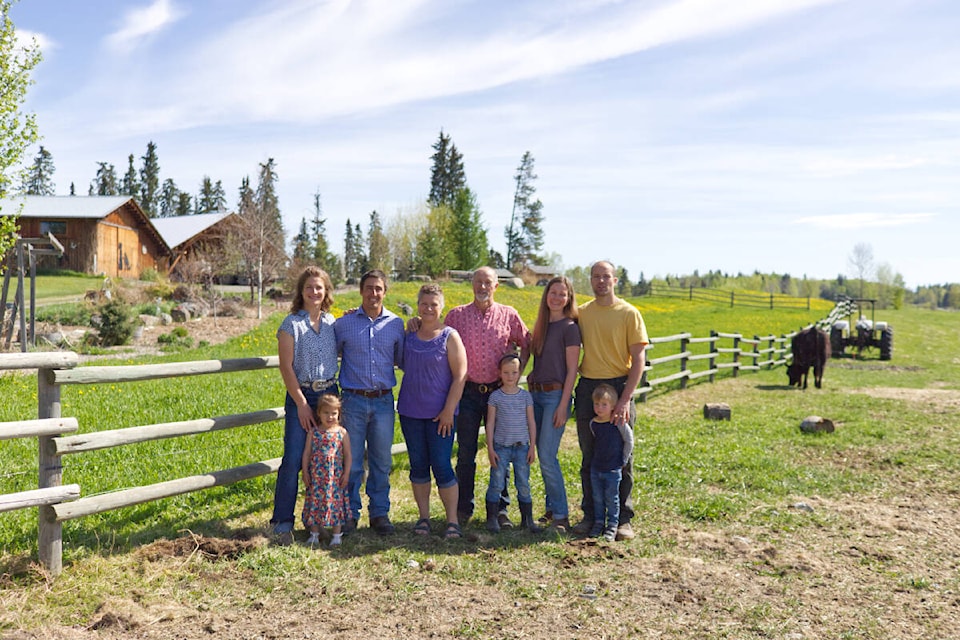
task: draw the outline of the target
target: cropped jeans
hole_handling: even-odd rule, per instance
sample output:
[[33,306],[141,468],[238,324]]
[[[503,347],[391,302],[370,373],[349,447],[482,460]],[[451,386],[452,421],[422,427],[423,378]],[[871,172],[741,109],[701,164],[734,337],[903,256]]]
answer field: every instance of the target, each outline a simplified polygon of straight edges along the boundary
[[529,482],[529,464],[527,460],[529,449],[529,444],[500,445],[494,443],[494,450],[499,458],[499,463],[490,469],[490,478],[486,496],[487,503],[499,502],[502,493],[506,486],[510,465],[513,464],[515,482],[518,503],[531,503],[532,499]]
[[[308,434],[299,421],[296,403],[287,392],[284,407],[285,411],[284,426],[284,443],[282,460],[276,479],[273,515],[270,520],[274,533],[280,534],[293,530],[295,520],[294,511],[298,497],[303,453],[307,440]],[[333,386],[321,392],[315,392],[307,388],[302,390],[310,407],[315,411],[320,396],[326,393],[337,395],[337,385]]]
[[392,448],[395,422],[394,399],[393,393],[388,393],[376,398],[368,398],[345,390],[342,395],[342,422],[350,437],[352,464],[349,476],[348,490],[353,518],[359,520],[361,506],[360,487],[364,479],[364,450],[369,470],[366,482],[366,494],[368,498],[368,515],[371,519],[388,515],[390,507],[389,476],[392,466]]
[[446,437],[438,434],[439,421],[434,420],[408,417],[401,414],[400,421],[402,430],[407,447],[407,451],[410,467],[409,477],[412,484],[429,484],[431,469],[438,488],[445,489],[456,485],[457,483],[451,460],[454,437],[454,429]]
[[[537,427],[537,444],[539,463],[545,491],[545,510],[553,514],[553,518],[567,518],[569,513],[564,480],[558,458],[558,452],[565,429],[565,425],[558,428],[553,426],[554,414],[562,398],[562,388],[552,391],[532,391],[535,419]],[[568,402],[568,418],[570,405]]]

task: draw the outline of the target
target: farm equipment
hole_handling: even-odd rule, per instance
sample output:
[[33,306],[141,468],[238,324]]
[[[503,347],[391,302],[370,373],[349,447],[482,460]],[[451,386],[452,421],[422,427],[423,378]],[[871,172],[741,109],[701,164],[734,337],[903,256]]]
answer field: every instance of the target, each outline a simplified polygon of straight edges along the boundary
[[[830,344],[833,357],[842,356],[847,349],[856,349],[857,356],[866,348],[875,348],[879,350],[880,360],[891,360],[893,350],[893,329],[888,323],[875,321],[875,299],[852,298],[847,300],[848,317],[834,322],[830,329]],[[864,313],[865,304],[870,304],[870,318],[866,317]],[[856,314],[856,321],[852,322]]]

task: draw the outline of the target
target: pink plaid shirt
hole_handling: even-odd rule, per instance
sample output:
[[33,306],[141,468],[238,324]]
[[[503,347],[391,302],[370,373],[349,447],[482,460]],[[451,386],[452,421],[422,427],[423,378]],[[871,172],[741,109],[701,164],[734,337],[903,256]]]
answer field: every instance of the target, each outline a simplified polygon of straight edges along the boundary
[[479,384],[497,381],[499,376],[498,364],[501,357],[515,346],[525,350],[528,346],[529,333],[517,311],[512,307],[494,302],[484,313],[473,303],[459,306],[449,310],[444,320],[445,324],[457,330],[464,344],[467,357],[467,380]]

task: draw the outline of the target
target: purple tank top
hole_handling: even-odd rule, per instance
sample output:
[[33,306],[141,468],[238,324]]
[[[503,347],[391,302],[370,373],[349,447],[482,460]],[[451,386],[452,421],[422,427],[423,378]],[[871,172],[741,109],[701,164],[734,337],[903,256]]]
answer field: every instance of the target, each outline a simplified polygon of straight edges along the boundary
[[428,341],[421,340],[415,333],[408,333],[404,342],[404,374],[396,408],[399,414],[413,418],[431,419],[437,416],[443,409],[452,381],[452,375],[448,360],[446,344],[447,338],[454,330],[449,327],[445,327],[438,336]]

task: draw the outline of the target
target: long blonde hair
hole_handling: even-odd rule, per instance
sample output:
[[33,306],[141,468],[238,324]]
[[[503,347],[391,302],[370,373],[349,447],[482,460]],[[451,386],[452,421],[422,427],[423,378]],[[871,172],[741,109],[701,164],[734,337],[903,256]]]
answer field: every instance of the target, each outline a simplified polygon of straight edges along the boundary
[[563,309],[564,316],[578,322],[578,309],[576,304],[574,288],[572,282],[566,277],[561,275],[551,278],[544,288],[539,307],[537,318],[534,325],[531,342],[532,353],[536,356],[541,355],[546,337],[547,330],[550,320],[550,310],[547,303],[550,288],[555,284],[562,283],[567,289],[568,299]]

